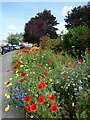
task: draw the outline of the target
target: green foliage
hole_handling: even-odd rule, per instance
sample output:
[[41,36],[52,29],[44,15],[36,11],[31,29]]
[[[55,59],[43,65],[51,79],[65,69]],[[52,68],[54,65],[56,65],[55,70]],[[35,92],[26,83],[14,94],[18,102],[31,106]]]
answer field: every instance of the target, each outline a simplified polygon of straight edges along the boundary
[[68,13],[65,19],[64,19],[66,23],[65,27],[69,30],[75,28],[73,27],[77,27],[81,25],[85,25],[89,27],[90,29],[90,2],[87,3],[89,4],[82,6],[76,7],[71,10],[71,12],[68,12]]
[[[83,44],[82,39],[83,36],[88,32],[89,28],[86,26],[81,26],[77,27],[76,29],[76,27],[68,32],[68,33],[63,36],[63,39],[62,48],[66,50],[71,50],[73,45],[74,47],[75,45],[75,51],[79,50],[83,50],[84,51],[88,46],[89,41],[87,40],[86,44],[85,42],[84,42],[85,44]],[[86,41],[84,39],[83,39],[83,41]]]
[[45,37],[41,37],[40,40],[40,44],[41,48],[45,49],[49,49],[54,51],[52,52],[60,52],[61,50],[62,42],[60,37],[59,37],[56,39],[51,39],[50,37],[44,36]]
[[18,34],[18,33],[15,34],[9,34],[8,39],[7,37],[8,43],[9,43],[13,45],[14,44],[18,45],[20,40],[21,42],[23,40],[23,36],[22,33]]

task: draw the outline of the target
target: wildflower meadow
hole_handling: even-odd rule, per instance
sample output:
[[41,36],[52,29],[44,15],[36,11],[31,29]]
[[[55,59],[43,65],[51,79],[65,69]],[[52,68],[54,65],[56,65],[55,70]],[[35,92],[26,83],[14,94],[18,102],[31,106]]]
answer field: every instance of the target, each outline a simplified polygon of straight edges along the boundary
[[[23,113],[26,114],[26,118],[56,118],[64,120],[73,120],[73,118],[79,120],[83,118],[90,118],[90,112],[89,108],[90,106],[90,98],[89,81],[90,77],[88,72],[90,67],[89,61],[90,57],[90,50],[86,50],[84,55],[82,55],[82,59],[78,59],[73,57],[69,54],[69,50],[65,52],[60,52],[56,53],[51,50],[47,49],[42,49],[41,47],[35,46],[30,47],[32,48],[25,48],[14,52],[12,65],[14,73],[12,77],[7,81],[4,83],[6,87],[7,92],[5,95],[5,99],[7,103],[5,110],[7,113],[12,105],[18,109]],[[7,71],[9,75],[9,73],[11,71]]]

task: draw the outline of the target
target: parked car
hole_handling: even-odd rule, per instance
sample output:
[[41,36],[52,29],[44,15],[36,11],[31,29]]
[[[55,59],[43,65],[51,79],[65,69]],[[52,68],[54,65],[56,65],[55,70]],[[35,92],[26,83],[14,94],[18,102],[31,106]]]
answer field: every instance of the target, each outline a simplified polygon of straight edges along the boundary
[[18,45],[13,45],[15,49],[15,50],[19,50],[20,48],[20,46]]
[[9,48],[9,46],[3,46],[1,47],[2,49],[1,55],[2,53],[2,55],[10,51]]
[[26,48],[25,47],[25,45],[21,44],[19,45],[20,49]]
[[13,46],[9,46],[9,50],[11,51],[15,50],[15,47]]
[[2,52],[2,46],[0,46],[0,55]]

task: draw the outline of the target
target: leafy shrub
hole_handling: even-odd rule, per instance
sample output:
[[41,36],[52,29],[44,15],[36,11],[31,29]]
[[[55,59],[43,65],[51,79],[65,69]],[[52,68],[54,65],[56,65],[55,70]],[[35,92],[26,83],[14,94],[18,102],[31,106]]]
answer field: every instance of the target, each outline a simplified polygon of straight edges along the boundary
[[[81,38],[84,36],[89,29],[87,26],[78,26],[80,27],[76,27],[71,30],[66,34],[63,36],[63,39],[62,48],[66,50],[71,50],[73,45],[74,47],[75,45],[75,50],[76,54],[78,49],[79,50],[79,54],[78,54],[80,58],[81,54],[81,49],[84,53],[85,50],[88,46],[89,41],[87,41],[86,45],[85,42],[84,42],[83,43]],[[84,41],[86,40],[83,40],[83,42]]]
[[45,36],[41,38],[40,39],[40,46],[44,49],[49,49],[54,51],[55,52],[60,52],[61,50],[61,38],[59,37],[56,39],[50,39],[49,37]]

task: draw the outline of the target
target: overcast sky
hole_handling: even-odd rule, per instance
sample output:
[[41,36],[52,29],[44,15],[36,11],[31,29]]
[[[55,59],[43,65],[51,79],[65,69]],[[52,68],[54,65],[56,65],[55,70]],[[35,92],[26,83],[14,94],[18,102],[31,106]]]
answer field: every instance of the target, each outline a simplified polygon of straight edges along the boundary
[[[80,6],[82,6],[87,4],[87,0],[86,2],[2,2],[2,5],[0,2],[0,10],[2,6],[2,12],[0,14],[2,13],[2,31],[1,29],[2,35],[0,39],[0,41],[2,37],[2,40],[6,40],[8,36],[9,33],[18,33],[22,32],[23,34],[24,30],[25,24],[26,23],[39,12],[43,11],[44,9],[51,10],[51,13],[56,17],[57,21],[59,24],[56,26],[59,30],[57,32],[59,35],[62,30],[66,31],[65,27],[64,26],[65,24],[64,19],[66,14],[67,16],[67,12],[74,8],[75,7],[82,5]],[[9,0],[7,0],[7,1],[11,1]],[[4,0],[2,0],[4,1],[6,1]],[[0,21],[1,23],[1,19]],[[0,26],[1,28],[1,24]]]

